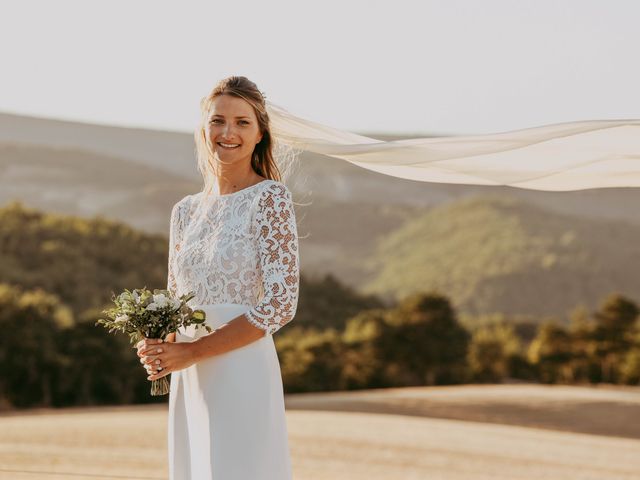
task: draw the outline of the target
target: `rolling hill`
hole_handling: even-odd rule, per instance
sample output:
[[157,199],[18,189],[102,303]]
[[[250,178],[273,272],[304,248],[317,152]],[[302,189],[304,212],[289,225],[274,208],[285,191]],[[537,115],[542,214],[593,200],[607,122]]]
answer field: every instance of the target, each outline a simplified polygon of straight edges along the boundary
[[467,313],[487,313],[502,312],[507,314],[544,315],[563,314],[580,303],[591,309],[607,294],[616,291],[640,299],[640,271],[634,266],[640,264],[640,226],[621,221],[588,219],[555,213],[515,198],[496,196],[484,196],[461,200],[429,210],[380,240],[374,253],[365,263],[371,274],[370,280],[361,288],[363,292],[402,297],[418,290],[439,290],[449,295],[458,309]]

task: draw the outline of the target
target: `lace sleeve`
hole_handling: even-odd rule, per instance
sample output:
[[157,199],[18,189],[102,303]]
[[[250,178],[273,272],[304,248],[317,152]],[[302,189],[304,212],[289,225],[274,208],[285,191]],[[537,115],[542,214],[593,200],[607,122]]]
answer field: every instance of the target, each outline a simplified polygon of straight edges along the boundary
[[264,336],[271,335],[293,319],[297,308],[299,287],[299,258],[297,228],[291,193],[284,184],[274,183],[263,191],[259,200],[256,216],[256,239],[258,247],[262,277],[263,296],[259,304],[244,313],[251,324],[266,331]]
[[175,271],[174,264],[176,252],[180,250],[180,234],[182,226],[180,215],[180,208],[181,202],[177,202],[172,209],[170,220],[169,239],[168,264],[167,289],[171,294],[173,296],[177,296],[177,284],[174,273]]

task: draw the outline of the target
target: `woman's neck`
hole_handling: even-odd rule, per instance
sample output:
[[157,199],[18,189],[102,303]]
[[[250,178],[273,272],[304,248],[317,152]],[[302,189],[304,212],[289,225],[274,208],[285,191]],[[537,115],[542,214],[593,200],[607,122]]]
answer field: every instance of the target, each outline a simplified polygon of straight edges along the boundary
[[265,179],[252,170],[247,173],[237,173],[224,175],[224,174],[217,178],[219,193],[222,195],[233,193],[256,184]]

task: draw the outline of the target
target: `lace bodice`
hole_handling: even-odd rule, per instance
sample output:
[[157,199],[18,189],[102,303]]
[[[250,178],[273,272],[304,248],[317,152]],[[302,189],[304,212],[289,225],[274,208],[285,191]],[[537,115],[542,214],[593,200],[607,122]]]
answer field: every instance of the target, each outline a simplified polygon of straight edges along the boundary
[[265,336],[274,333],[293,319],[297,307],[299,288],[299,259],[297,230],[291,192],[283,183],[268,179],[236,192],[206,199],[201,192],[186,196],[174,205],[171,215],[167,290],[178,296],[194,291],[195,297],[188,303],[196,305],[231,303],[252,306],[244,315],[254,326],[265,330]]

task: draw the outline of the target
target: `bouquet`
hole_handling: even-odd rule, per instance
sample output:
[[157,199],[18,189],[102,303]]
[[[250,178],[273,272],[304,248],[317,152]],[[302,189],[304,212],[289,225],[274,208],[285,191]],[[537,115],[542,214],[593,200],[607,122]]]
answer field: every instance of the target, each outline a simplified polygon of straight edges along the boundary
[[[117,297],[112,291],[112,300],[115,306],[102,311],[108,318],[98,320],[95,325],[102,324],[111,333],[115,331],[126,333],[130,336],[130,343],[135,344],[144,338],[164,339],[169,333],[175,332],[181,327],[185,327],[193,324],[198,328],[203,327],[209,332],[213,331],[205,323],[206,315],[203,310],[193,310],[186,303],[196,295],[192,292],[174,299],[168,290],[155,289],[151,292],[145,288],[130,291],[126,289]],[[152,381],[151,392],[152,396],[163,395],[169,393],[169,382],[165,376]]]

